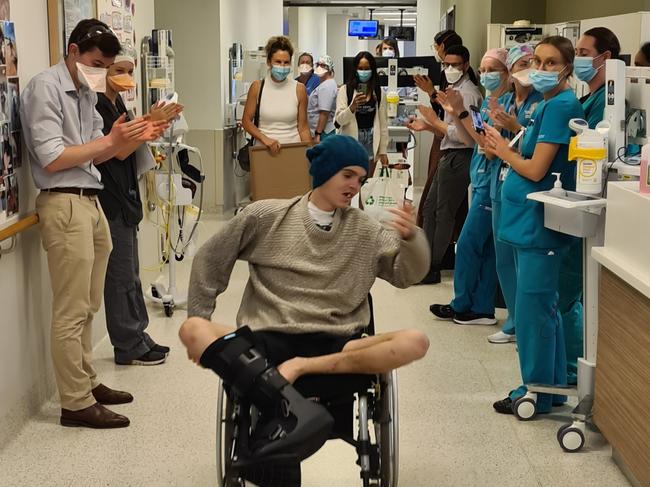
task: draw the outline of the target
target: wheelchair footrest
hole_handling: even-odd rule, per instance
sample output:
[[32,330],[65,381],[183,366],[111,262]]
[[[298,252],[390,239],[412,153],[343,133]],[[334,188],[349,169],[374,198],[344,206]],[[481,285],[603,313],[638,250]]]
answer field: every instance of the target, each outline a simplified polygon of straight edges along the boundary
[[240,458],[235,462],[231,463],[228,475],[232,478],[241,477],[261,487],[301,487],[301,469],[300,462],[294,455],[274,455],[262,459]]

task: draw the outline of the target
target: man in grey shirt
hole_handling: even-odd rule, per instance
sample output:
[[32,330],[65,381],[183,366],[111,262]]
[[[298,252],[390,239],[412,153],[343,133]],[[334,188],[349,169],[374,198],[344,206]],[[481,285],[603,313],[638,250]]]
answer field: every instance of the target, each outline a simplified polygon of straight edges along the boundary
[[444,256],[452,241],[456,220],[456,216],[463,202],[468,196],[468,187],[470,183],[470,164],[474,147],[474,141],[463,128],[460,120],[470,116],[471,106],[480,107],[483,100],[482,95],[478,88],[478,81],[469,64],[469,51],[463,46],[451,46],[446,53],[443,66],[450,89],[456,90],[462,97],[465,110],[457,117],[445,113],[444,120],[440,119],[431,107],[425,106],[418,107],[425,120],[412,120],[408,125],[410,129],[418,131],[427,130],[444,135],[441,142],[441,157],[429,191],[423,206],[423,227],[431,246],[431,266],[429,272],[422,281],[422,284],[436,284],[441,282],[440,270]]
[[127,393],[113,390],[100,383],[92,365],[92,317],[100,308],[107,262],[112,246],[107,222],[96,195],[102,188],[101,175],[95,166],[144,142],[158,137],[165,126],[141,118],[125,123],[125,117],[118,119],[107,136],[102,134],[103,120],[95,109],[97,98],[96,92],[105,90],[106,70],[120,50],[119,40],[105,24],[95,19],[80,21],[71,34],[65,59],[34,77],[23,91],[21,98],[21,120],[35,184],[41,191],[36,200],[43,246],[47,253],[53,295],[51,337],[51,351],[62,410],[60,421],[63,426],[82,426],[96,428],[111,428],[129,426],[129,419],[106,408],[101,404],[118,404],[132,401],[133,397]]

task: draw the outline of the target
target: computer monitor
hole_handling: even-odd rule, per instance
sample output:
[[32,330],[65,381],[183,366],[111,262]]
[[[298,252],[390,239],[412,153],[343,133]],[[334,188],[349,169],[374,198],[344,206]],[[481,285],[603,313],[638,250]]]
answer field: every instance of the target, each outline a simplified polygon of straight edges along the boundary
[[[419,67],[427,69],[429,78],[432,80],[434,85],[439,85],[440,81],[441,67],[434,56],[421,56],[419,57],[404,57],[398,59],[398,87],[412,87],[416,86],[412,75],[399,71],[409,68],[414,68]],[[377,63],[379,82],[381,86],[388,86],[388,60],[391,58],[379,57],[375,57]],[[343,73],[345,83],[355,72],[354,57],[345,57],[343,60]]]
[[415,27],[409,26],[390,26],[389,29],[389,36],[394,38],[398,40],[409,41],[415,41]]
[[378,28],[379,24],[377,20],[366,20],[350,19],[348,23],[348,36],[355,37],[376,37],[378,32]]

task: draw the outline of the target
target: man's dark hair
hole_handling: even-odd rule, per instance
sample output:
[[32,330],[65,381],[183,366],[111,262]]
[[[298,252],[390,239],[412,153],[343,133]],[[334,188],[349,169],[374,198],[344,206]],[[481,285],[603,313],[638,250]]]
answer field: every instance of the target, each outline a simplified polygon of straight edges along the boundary
[[596,50],[601,54],[609,50],[611,54],[611,59],[618,59],[621,51],[620,43],[616,35],[610,30],[604,27],[595,27],[584,32],[584,35],[594,37]]
[[105,57],[114,57],[120,52],[121,48],[119,40],[106,24],[96,19],[86,19],[79,22],[75,27],[70,35],[68,43],[68,51],[71,44],[77,44],[81,55],[96,48],[100,50]]

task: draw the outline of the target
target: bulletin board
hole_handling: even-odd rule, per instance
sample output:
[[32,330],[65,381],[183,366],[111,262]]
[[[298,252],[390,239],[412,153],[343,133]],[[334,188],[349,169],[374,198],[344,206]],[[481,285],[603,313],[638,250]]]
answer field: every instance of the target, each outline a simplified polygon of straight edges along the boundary
[[9,6],[7,0],[0,0],[0,229],[17,222],[19,213],[19,200],[18,171],[22,165],[23,156],[19,109],[20,100],[19,96],[20,84],[17,74],[18,62],[18,48],[16,40],[16,28],[9,16]]

